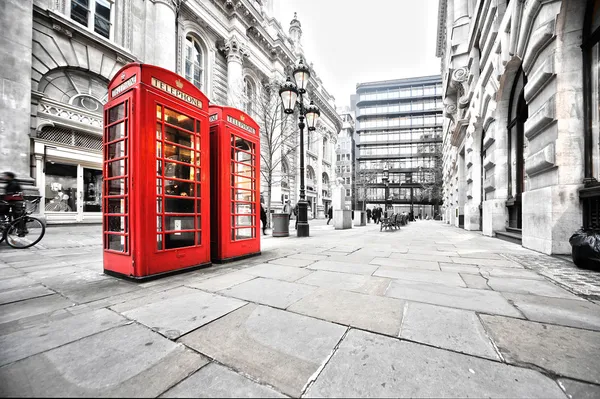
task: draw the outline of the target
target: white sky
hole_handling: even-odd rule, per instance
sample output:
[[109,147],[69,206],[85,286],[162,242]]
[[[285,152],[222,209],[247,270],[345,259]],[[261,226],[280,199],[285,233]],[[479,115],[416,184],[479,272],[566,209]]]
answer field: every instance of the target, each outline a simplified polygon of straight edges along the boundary
[[302,43],[307,61],[312,62],[327,91],[335,97],[337,107],[350,105],[350,95],[355,93],[356,83],[440,74],[440,60],[435,57],[438,0],[275,0],[278,4],[278,18],[287,33],[295,10],[302,25]]

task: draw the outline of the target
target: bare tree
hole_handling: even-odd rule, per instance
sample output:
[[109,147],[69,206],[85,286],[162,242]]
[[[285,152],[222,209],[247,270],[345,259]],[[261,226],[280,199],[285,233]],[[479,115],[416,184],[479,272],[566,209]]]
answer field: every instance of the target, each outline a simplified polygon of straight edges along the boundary
[[364,212],[366,208],[366,203],[368,199],[368,194],[367,196],[368,189],[372,184],[376,182],[377,175],[376,171],[368,169],[358,169],[356,175],[355,181],[356,193],[356,200],[362,203],[361,207]]
[[426,178],[422,179],[423,188],[420,194],[420,201],[422,201],[426,198],[433,203],[435,211],[439,211],[439,207],[443,201],[443,162],[440,144],[435,144],[430,152],[430,156],[433,160],[429,167],[425,168],[422,168],[422,172]]

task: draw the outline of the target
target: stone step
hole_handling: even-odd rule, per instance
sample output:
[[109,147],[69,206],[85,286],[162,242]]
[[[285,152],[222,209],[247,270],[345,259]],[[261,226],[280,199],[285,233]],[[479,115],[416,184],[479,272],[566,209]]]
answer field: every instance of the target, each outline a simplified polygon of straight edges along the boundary
[[520,233],[516,233],[507,231],[503,232],[504,231],[496,231],[495,233],[497,238],[510,242],[512,242],[518,244],[522,244],[522,236]]
[[510,227],[506,227],[506,231],[508,232],[517,234],[522,235],[522,229],[518,228]]

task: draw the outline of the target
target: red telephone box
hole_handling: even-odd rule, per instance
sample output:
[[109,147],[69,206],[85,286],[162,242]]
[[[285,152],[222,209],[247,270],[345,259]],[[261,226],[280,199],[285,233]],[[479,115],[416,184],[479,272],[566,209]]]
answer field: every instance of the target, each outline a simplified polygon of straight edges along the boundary
[[260,144],[259,127],[251,117],[236,108],[212,106],[209,108],[210,120],[211,154],[211,253],[213,262],[224,262],[260,254]]
[[210,264],[209,133],[208,108],[209,101],[205,95],[190,82],[171,72],[155,66],[133,63],[121,69],[110,82],[108,90],[109,99],[104,108],[103,167],[103,218],[104,268],[105,273],[140,279],[188,268]]

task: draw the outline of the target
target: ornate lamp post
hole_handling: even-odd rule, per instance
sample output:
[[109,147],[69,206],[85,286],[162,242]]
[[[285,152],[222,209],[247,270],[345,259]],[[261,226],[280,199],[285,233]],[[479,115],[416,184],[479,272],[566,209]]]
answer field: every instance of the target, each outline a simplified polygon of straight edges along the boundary
[[309,229],[307,209],[308,205],[305,197],[304,134],[304,129],[306,126],[310,132],[316,130],[316,124],[320,114],[318,107],[311,101],[310,105],[304,106],[303,98],[310,76],[309,68],[305,66],[301,58],[293,71],[294,82],[293,83],[288,75],[285,83],[280,88],[279,92],[283,105],[285,114],[293,114],[297,104],[299,108],[299,121],[298,125],[300,132],[300,199],[298,203],[298,220],[297,237],[309,237]]
[[385,217],[387,217],[388,207],[389,187],[389,168],[387,164],[388,163],[386,163],[383,170],[383,176],[382,180],[385,185],[385,194],[384,192],[385,198],[384,203],[385,213]]

